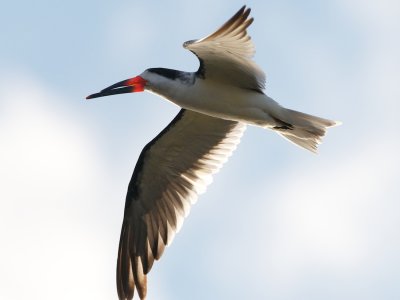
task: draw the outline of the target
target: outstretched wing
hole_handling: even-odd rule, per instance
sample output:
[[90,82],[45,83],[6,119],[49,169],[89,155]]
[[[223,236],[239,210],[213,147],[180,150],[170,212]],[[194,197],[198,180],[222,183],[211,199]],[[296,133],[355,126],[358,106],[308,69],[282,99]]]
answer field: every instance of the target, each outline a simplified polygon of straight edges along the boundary
[[135,286],[142,300],[146,295],[146,275],[150,270],[155,259],[160,258],[166,246],[170,244],[181,226],[184,218],[188,215],[191,205],[196,202],[198,194],[204,192],[207,185],[211,182],[213,174],[217,172],[232,153],[238,144],[246,126],[240,123],[215,118],[182,109],[170,124],[153,140],[145,146],[141,153],[128,188],[123,225],[120,239],[117,268],[117,286],[120,299],[132,299]]
[[252,59],[255,49],[250,37],[247,33],[246,29],[250,26],[254,19],[249,17],[250,9],[243,6],[240,10],[219,29],[207,37],[197,40],[188,41],[183,44],[183,47],[193,52],[200,59],[200,67],[197,73],[199,76],[237,86],[261,91],[264,87],[265,83],[265,75]]

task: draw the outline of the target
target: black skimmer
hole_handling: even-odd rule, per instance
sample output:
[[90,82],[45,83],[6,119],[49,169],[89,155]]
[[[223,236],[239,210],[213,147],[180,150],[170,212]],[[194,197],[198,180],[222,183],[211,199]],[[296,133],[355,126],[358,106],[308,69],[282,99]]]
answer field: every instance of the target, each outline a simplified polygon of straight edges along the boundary
[[218,30],[202,39],[185,42],[182,46],[194,53],[200,61],[200,68],[195,72],[186,72],[162,68],[149,68],[138,76],[116,83],[98,93],[90,95],[87,99],[117,94],[148,91],[158,95],[176,104],[182,108],[178,114],[164,130],[145,146],[140,155],[128,187],[122,228],[118,253],[117,272],[117,286],[119,299],[133,299],[135,287],[141,299],[146,299],[147,283],[146,275],[152,267],[154,261],[160,258],[166,246],[170,244],[180,228],[192,205],[210,182],[213,174],[217,172],[236,148],[247,125],[254,125],[272,130],[299,146],[315,153],[327,128],[339,124],[337,122],[284,108],[264,93],[265,74],[251,59],[255,50],[252,42],[246,30],[253,22],[253,18],[249,18],[250,10],[244,6]]

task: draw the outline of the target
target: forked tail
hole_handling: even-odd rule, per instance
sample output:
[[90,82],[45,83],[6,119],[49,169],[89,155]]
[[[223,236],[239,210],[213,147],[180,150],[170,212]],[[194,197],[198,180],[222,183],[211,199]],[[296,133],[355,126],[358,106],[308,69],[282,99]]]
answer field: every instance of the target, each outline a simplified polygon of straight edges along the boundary
[[342,124],[339,122],[330,120],[288,109],[283,109],[282,116],[281,118],[277,119],[278,124],[282,123],[283,124],[272,128],[284,137],[295,144],[312,152],[316,153],[318,145],[322,142],[322,138],[325,134],[328,127],[336,126]]

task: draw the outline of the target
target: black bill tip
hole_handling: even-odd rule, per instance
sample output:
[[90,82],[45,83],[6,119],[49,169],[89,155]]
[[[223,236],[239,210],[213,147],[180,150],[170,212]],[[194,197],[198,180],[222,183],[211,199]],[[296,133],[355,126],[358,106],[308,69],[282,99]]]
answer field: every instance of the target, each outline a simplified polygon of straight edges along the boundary
[[92,94],[86,97],[86,100],[90,100],[89,99],[101,97],[101,93],[94,93],[96,94]]
[[87,100],[95,98],[101,97],[118,94],[130,93],[134,91],[134,88],[131,86],[122,86],[124,87],[110,88],[112,87],[102,90],[101,92],[92,94],[86,97]]

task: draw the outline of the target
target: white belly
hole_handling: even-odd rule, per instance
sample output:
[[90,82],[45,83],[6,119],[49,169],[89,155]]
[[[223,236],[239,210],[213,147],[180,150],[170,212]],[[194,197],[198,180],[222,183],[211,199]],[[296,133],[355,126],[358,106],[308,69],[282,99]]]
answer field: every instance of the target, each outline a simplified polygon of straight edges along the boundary
[[221,84],[217,82],[209,82],[205,80],[196,80],[195,84],[181,88],[177,88],[169,90],[168,95],[161,95],[164,97],[185,109],[191,110],[215,117],[266,127],[273,126],[275,122],[271,115],[274,116],[278,115],[282,108],[278,103],[264,94],[254,91]]

